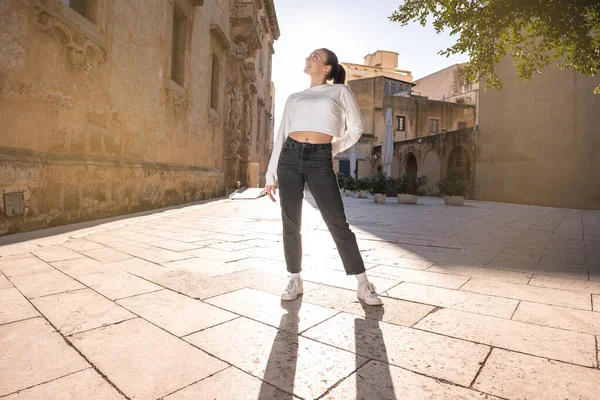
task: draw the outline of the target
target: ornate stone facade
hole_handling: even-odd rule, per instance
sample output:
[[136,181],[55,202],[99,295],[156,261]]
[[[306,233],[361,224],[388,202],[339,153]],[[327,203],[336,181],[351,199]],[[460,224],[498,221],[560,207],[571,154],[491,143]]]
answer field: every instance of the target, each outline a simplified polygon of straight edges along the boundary
[[[221,196],[227,188],[259,183],[263,180],[273,135],[271,68],[274,41],[280,36],[273,0],[149,0],[138,2],[123,0],[87,0],[85,8],[68,7],[68,1],[50,0],[9,0],[0,2],[0,184],[0,234],[29,230]],[[14,199],[21,197],[22,210],[14,209]]]

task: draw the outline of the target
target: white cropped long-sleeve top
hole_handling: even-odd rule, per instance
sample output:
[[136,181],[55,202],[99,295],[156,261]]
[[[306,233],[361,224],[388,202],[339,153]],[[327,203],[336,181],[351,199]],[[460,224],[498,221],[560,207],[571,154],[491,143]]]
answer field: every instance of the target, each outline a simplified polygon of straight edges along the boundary
[[309,131],[318,132],[333,136],[332,151],[334,155],[347,149],[359,140],[363,132],[363,123],[359,107],[352,92],[349,87],[343,84],[321,84],[289,96],[286,102],[278,133],[266,174],[266,185],[274,185],[277,177],[277,166],[283,145],[290,133],[298,131]]

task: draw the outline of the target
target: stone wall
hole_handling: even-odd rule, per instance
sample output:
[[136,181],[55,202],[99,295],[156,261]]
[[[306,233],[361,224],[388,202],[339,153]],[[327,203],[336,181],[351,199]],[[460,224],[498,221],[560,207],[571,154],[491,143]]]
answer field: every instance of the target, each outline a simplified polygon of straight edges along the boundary
[[600,81],[597,77],[589,77],[551,67],[544,68],[542,76],[536,76],[529,82],[516,81],[516,71],[507,57],[495,69],[505,85],[502,90],[487,89],[481,93],[477,158],[476,199],[586,209],[600,209],[600,95],[594,95],[593,91]]
[[[234,0],[156,0],[134,1],[121,0],[89,1],[86,15],[81,15],[58,0],[11,0],[0,2],[0,122],[0,193],[23,193],[24,215],[8,217],[4,202],[0,202],[0,234],[40,228],[221,196],[225,193],[226,180],[248,183],[247,164],[258,163],[266,170],[272,126],[269,119],[272,102],[270,82],[272,43],[280,35],[272,1]],[[174,23],[180,27],[177,61],[173,57]],[[241,111],[231,108],[232,94],[242,92]],[[233,169],[226,169],[226,153],[240,160]],[[181,75],[172,74],[174,62],[179,63]],[[229,146],[234,139],[239,143],[232,154]]]

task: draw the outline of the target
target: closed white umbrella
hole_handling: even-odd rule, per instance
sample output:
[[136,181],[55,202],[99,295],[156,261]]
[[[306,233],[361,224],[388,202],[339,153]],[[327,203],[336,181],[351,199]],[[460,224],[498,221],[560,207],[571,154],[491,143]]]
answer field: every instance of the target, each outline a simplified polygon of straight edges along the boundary
[[385,123],[384,135],[382,143],[382,160],[383,170],[386,175],[391,176],[391,168],[393,156],[393,142],[392,119],[392,112],[391,107],[388,107],[386,112]]
[[356,163],[357,159],[356,154],[356,150],[355,145],[353,145],[350,150],[350,156],[349,160],[350,168],[350,176],[354,178],[355,179],[357,179]]

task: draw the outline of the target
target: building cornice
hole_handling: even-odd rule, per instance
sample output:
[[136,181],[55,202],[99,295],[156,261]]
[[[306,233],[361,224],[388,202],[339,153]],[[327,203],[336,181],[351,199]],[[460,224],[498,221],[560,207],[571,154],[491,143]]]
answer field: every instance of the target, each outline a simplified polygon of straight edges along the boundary
[[272,32],[273,40],[277,40],[280,35],[280,29],[278,23],[276,12],[273,0],[264,0],[264,3]]

